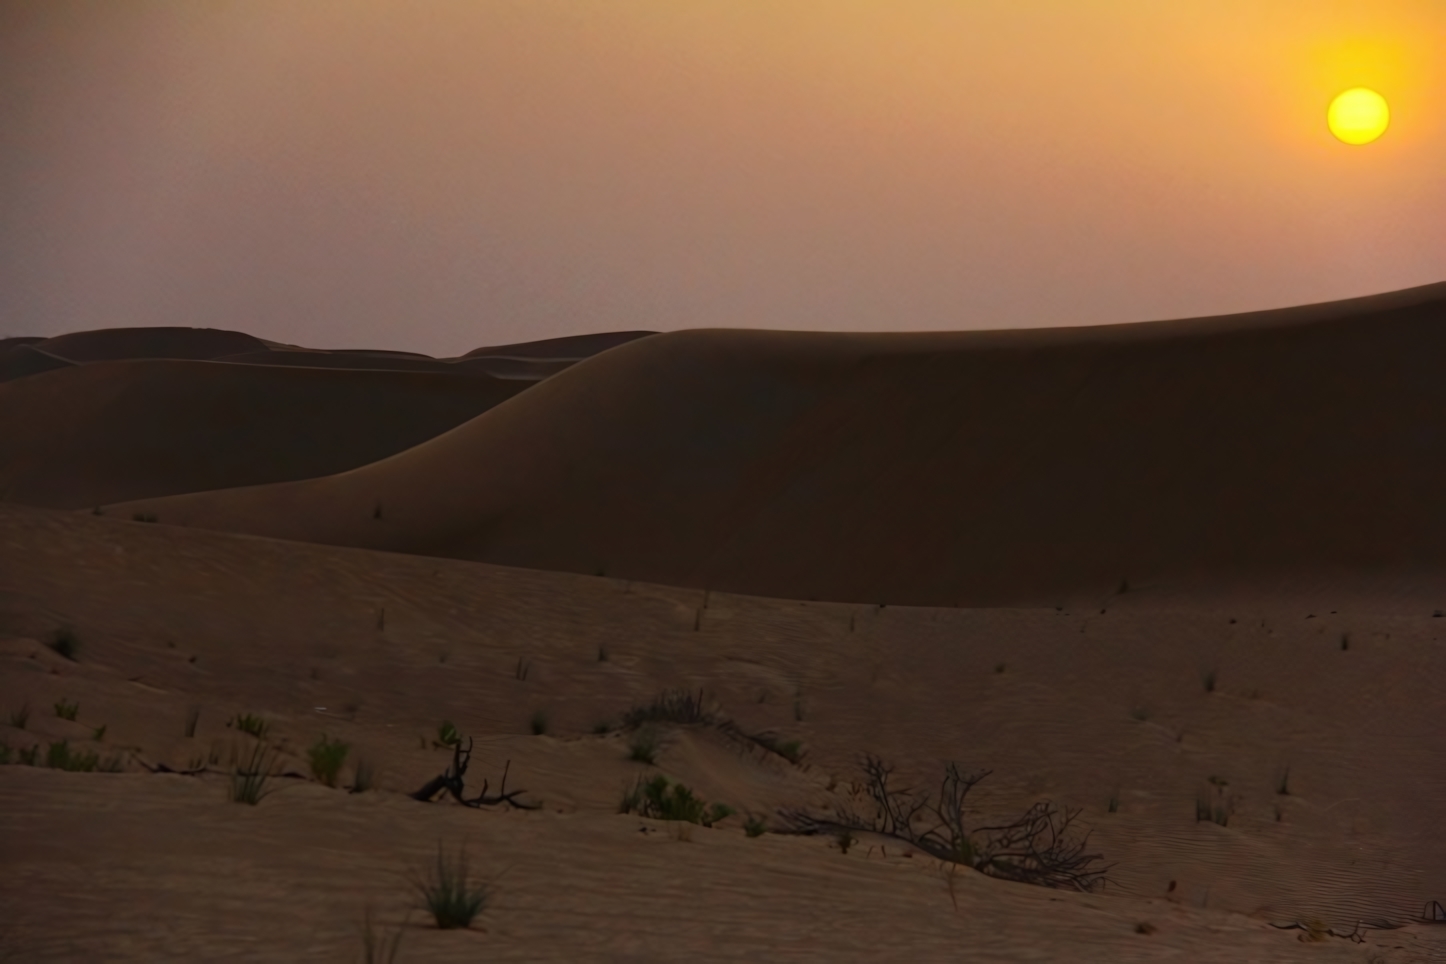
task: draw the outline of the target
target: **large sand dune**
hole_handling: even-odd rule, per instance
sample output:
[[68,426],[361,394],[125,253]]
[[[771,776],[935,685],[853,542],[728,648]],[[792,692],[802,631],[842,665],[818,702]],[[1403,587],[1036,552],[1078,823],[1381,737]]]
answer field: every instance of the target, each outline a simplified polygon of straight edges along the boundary
[[328,478],[127,504],[114,511],[154,513],[167,523],[792,598],[945,605],[1055,599],[1190,574],[1223,579],[1316,579],[1446,566],[1446,383],[1438,363],[1446,352],[1446,284],[1371,298],[1253,315],[1096,328],[945,334],[840,335],[731,330],[689,331],[634,340],[570,368],[505,405],[401,454]]
[[0,383],[0,491],[6,501],[60,508],[86,508],[119,500],[322,476],[360,466],[403,450],[453,428],[516,394],[528,384],[475,374],[470,377],[411,372],[326,370],[170,360],[95,362]]

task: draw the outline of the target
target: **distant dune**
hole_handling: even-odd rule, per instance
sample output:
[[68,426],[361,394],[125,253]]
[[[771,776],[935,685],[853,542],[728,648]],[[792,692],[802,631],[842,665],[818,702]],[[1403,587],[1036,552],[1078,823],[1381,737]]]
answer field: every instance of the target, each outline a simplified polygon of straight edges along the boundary
[[325,370],[225,364],[203,361],[145,360],[92,363],[0,384],[0,488],[6,501],[53,508],[87,508],[107,502],[330,475],[381,459],[447,431],[516,394],[527,385],[478,375],[467,377],[406,372]]
[[631,341],[556,375],[521,396],[413,449],[362,468],[321,479],[123,504],[110,511],[155,513],[161,522],[789,598],[946,605],[995,603],[1142,586],[1163,578],[1398,571],[1446,565],[1446,407],[1446,290],[1446,284],[1346,302],[1228,317],[1089,328],[936,334],[847,335],[734,330],[686,331]]
[[0,500],[54,508],[88,508],[104,503],[325,476],[374,462],[450,430],[591,353],[647,333],[559,339],[571,354],[563,356],[551,342],[514,346],[518,358],[469,357],[443,360],[408,352],[359,349],[319,350],[271,344],[239,332],[188,328],[134,328],[79,332],[51,338],[11,338],[0,341]]
[[262,340],[240,332],[202,328],[156,327],[109,329],[70,333],[34,342],[32,347],[78,363],[139,358],[208,359],[250,351],[264,350],[267,346]]

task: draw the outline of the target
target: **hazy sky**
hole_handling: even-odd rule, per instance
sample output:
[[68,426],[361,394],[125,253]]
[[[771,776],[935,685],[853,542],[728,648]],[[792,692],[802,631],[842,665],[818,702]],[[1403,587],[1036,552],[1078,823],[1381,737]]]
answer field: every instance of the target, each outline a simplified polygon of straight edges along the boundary
[[[43,334],[116,325],[207,325],[318,347],[392,347],[447,355],[485,344],[596,330],[725,326],[852,330],[954,329],[1137,321],[1332,300],[1446,279],[1446,0],[464,0],[6,1],[0,4],[0,334]],[[1333,94],[1357,84],[1377,88],[1393,106],[1393,128],[1375,145],[1347,148],[1327,132],[1324,113]]]

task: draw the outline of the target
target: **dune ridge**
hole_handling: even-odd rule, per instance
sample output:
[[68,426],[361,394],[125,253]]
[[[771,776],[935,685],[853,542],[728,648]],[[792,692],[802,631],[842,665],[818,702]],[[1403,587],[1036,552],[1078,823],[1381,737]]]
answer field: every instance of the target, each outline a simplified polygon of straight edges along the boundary
[[1175,577],[1270,579],[1442,568],[1446,558],[1446,382],[1435,369],[1446,347],[1446,283],[1364,299],[1227,317],[1073,329],[913,334],[830,334],[736,330],[688,330],[631,341],[560,372],[517,399],[404,452],[328,478],[127,503],[115,511],[153,513],[166,523],[788,598],[945,605],[994,605],[1098,592]]
[[0,384],[0,499],[51,508],[87,508],[115,501],[327,475],[369,463],[429,439],[512,397],[527,384],[474,375],[467,377],[410,372],[330,370],[239,365],[190,360],[135,360],[88,363]]

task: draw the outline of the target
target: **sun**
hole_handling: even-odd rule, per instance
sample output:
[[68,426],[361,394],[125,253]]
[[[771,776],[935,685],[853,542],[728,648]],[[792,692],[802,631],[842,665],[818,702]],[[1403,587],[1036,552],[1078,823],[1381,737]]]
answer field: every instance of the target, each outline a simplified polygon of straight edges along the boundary
[[1384,97],[1370,88],[1358,87],[1339,94],[1332,102],[1328,111],[1328,123],[1331,131],[1338,139],[1347,144],[1360,145],[1375,141],[1385,132],[1390,122],[1389,107]]

